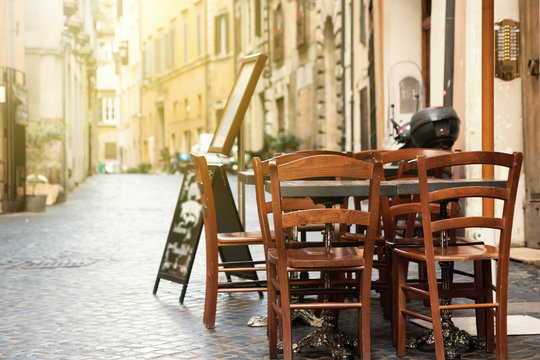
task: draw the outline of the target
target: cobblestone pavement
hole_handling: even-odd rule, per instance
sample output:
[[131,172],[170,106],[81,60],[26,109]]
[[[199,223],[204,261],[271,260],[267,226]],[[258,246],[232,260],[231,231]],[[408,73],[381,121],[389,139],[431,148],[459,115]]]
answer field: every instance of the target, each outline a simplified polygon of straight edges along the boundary
[[[200,244],[184,304],[179,304],[180,285],[162,279],[157,296],[151,294],[181,182],[180,175],[101,175],[89,178],[70,195],[66,203],[47,208],[46,213],[19,213],[0,216],[0,359],[267,359],[266,328],[247,328],[246,323],[251,316],[265,314],[265,300],[254,294],[219,295],[216,329],[207,331],[202,322],[204,291],[204,240]],[[539,269],[531,265],[511,262],[510,312],[540,317],[540,286]],[[395,359],[391,340],[389,323],[382,318],[376,294],[373,294],[372,351],[374,359]],[[510,336],[509,341],[510,359],[537,359],[540,352],[540,336]],[[256,229],[257,225],[253,190],[247,188],[248,229]],[[325,349],[306,349],[296,357],[302,359],[318,359],[329,358]],[[340,327],[354,335],[353,315],[343,312]],[[404,359],[431,359],[433,354],[410,350]],[[493,354],[476,352],[464,355],[463,359],[495,359]],[[311,328],[299,324],[292,329],[296,337],[306,334]],[[421,333],[421,329],[410,324],[411,332]],[[236,189],[235,177],[230,177],[232,190]],[[254,249],[254,256],[263,256],[260,251]]]

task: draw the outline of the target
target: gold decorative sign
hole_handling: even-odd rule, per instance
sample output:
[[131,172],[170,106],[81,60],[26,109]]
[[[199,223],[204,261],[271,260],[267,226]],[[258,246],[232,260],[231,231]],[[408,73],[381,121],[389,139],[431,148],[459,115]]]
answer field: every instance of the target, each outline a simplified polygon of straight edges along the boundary
[[495,76],[503,80],[508,81],[512,80],[520,76],[519,69],[519,59],[520,47],[519,43],[520,39],[520,27],[518,22],[508,19],[504,19],[494,24],[495,38]]

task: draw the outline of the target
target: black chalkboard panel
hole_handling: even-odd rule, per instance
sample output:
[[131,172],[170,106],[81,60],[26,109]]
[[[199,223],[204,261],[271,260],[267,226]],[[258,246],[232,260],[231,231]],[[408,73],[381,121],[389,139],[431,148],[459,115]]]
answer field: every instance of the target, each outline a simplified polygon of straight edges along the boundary
[[[155,283],[153,293],[156,294],[161,278],[184,285],[180,297],[180,303],[183,303],[203,226],[203,220],[201,214],[200,194],[197,184],[196,176],[193,167],[189,166],[185,172],[162,258]],[[217,217],[217,232],[227,232],[244,231],[242,226],[226,174],[222,166],[209,164],[211,174]],[[222,262],[241,261],[251,261],[252,257],[248,246],[235,246],[231,247],[221,248],[219,252]],[[256,272],[230,273],[227,277],[230,282],[230,275],[254,280],[258,279]]]

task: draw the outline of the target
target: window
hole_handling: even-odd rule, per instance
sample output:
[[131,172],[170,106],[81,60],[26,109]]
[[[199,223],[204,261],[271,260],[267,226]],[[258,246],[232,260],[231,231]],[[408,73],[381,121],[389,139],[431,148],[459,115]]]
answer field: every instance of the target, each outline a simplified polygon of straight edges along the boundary
[[228,29],[228,19],[229,17],[227,13],[219,15],[215,18],[215,55],[224,55],[229,52]]
[[283,39],[284,35],[283,26],[283,17],[281,5],[279,5],[274,12],[274,27],[273,31],[274,41],[274,62],[278,62],[282,61],[284,56],[283,49],[284,42]]
[[174,28],[167,33],[165,35],[163,43],[164,47],[163,51],[165,55],[165,68],[168,70],[174,69],[176,65],[175,60],[175,33]]
[[191,133],[189,130],[184,132],[184,153],[189,153],[191,150]]
[[299,0],[297,4],[297,15],[296,19],[297,31],[297,47],[300,48],[304,47],[307,43],[307,35],[306,12],[306,0]]
[[262,31],[261,22],[261,5],[259,0],[256,0],[254,1],[255,5],[255,13],[254,17],[255,23],[255,35],[257,36],[261,36]]
[[143,51],[143,62],[144,76],[147,77],[151,77],[152,75],[152,73],[151,68],[152,70],[151,63],[151,53],[148,48],[145,48]]
[[185,110],[186,118],[189,118],[190,110],[191,112],[191,107],[190,107],[188,98],[185,98],[184,101],[184,106]]
[[108,62],[112,61],[112,46],[111,42],[107,41],[108,42],[101,42],[99,46],[97,57],[100,62]]
[[153,72],[154,75],[159,75],[161,74],[163,70],[162,63],[162,39],[160,38],[155,38],[153,41],[154,62],[153,65],[154,65]]
[[243,46],[243,42],[242,35],[243,35],[242,30],[243,25],[242,22],[242,16],[239,10],[238,12],[235,19],[236,28],[235,31],[235,43],[234,41],[235,49],[236,53],[240,53],[242,50]]
[[187,64],[188,62],[189,58],[188,49],[189,51],[188,42],[188,25],[187,20],[184,20],[183,23],[183,64]]
[[366,13],[365,5],[363,1],[361,1],[360,6],[360,42],[365,45],[366,43],[366,21],[365,17]]
[[110,160],[116,160],[117,158],[117,144],[114,142],[106,142],[105,145],[105,159]]
[[196,57],[201,59],[202,55],[202,23],[201,18],[202,20],[201,14],[199,11],[196,15]]
[[285,98],[281,97],[276,100],[277,113],[278,121],[278,128],[279,132],[285,131],[286,127],[285,120],[285,114],[284,99]]
[[102,98],[102,122],[106,124],[116,124],[116,119],[115,98],[113,97],[106,97]]

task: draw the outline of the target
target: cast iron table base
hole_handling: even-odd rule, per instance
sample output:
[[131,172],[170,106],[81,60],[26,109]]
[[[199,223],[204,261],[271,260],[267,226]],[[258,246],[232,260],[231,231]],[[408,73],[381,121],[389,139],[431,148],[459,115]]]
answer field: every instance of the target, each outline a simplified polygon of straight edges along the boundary
[[[452,320],[452,313],[448,310],[441,310],[441,317],[442,333],[446,359],[461,359],[461,353],[457,351],[459,345],[467,345],[468,351],[481,350],[486,349],[486,344],[485,340],[479,339],[456,327]],[[434,339],[433,330],[428,330],[421,336],[417,338],[407,338],[406,347],[410,349],[420,349],[424,346],[434,344]],[[443,289],[448,290],[450,285],[452,273],[452,262],[440,262]],[[441,305],[449,305],[452,301],[449,299],[441,299]]]

